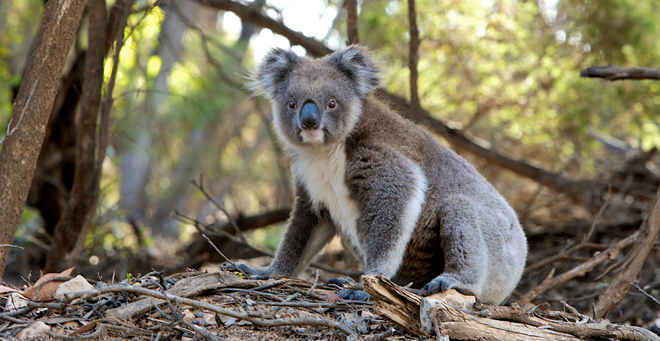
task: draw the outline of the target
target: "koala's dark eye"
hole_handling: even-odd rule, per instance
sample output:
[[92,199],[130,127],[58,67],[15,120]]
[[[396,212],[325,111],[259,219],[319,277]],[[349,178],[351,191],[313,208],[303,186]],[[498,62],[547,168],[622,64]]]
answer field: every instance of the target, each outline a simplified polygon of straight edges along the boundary
[[333,99],[329,101],[327,105],[328,108],[332,109],[336,107],[336,101]]
[[295,101],[291,100],[288,103],[289,108],[295,108],[296,106],[296,105]]

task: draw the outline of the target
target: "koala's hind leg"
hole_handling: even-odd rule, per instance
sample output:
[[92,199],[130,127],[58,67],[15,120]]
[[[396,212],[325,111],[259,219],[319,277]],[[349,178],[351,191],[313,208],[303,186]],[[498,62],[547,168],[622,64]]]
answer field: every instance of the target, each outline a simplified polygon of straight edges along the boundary
[[479,218],[479,210],[471,199],[459,195],[448,198],[444,203],[440,219],[440,232],[441,246],[444,256],[445,267],[443,273],[424,286],[419,293],[424,296],[448,290],[453,288],[464,293],[473,295],[480,298],[488,273],[489,260],[488,247],[484,238],[480,225],[484,220]]

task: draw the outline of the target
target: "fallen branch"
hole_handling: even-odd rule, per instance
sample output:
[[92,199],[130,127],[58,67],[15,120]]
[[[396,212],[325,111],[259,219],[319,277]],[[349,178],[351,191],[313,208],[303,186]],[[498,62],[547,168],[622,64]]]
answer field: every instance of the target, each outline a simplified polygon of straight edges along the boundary
[[[248,321],[258,326],[264,327],[287,326],[298,326],[303,325],[318,326],[334,328],[347,335],[352,335],[355,333],[346,327],[334,321],[322,319],[310,318],[298,318],[266,319],[254,317],[226,309],[220,308],[219,306],[197,301],[183,297],[167,294],[167,298],[178,301],[178,303],[195,307],[238,319]],[[121,285],[116,285],[89,291],[70,294],[66,294],[63,303],[67,304],[78,298],[84,301],[97,296],[109,293],[128,292],[164,300],[166,299],[166,295],[156,291],[135,286]]]
[[[524,311],[519,305],[507,306],[488,306],[477,304],[472,307],[455,308],[449,299],[424,298],[411,293],[382,277],[366,275],[362,277],[366,290],[374,299],[375,312],[404,329],[419,336],[428,336],[432,329],[422,327],[430,317],[437,323],[440,336],[456,340],[576,340],[591,338],[610,338],[634,341],[660,341],[660,337],[642,328],[611,324],[601,321],[594,321],[583,315],[575,315],[567,312],[545,313],[545,317],[538,317],[534,311]],[[421,305],[430,305],[431,309],[421,309]],[[567,316],[571,322],[560,319]],[[547,317],[555,315],[559,318],[553,319]]]
[[635,233],[630,236],[614,244],[606,250],[597,254],[596,256],[574,268],[564,273],[557,277],[552,278],[552,273],[540,284],[528,292],[519,299],[519,303],[524,306],[542,293],[573,278],[583,275],[591,271],[597,266],[609,260],[616,258],[624,248],[629,246],[639,237],[639,233]]
[[640,68],[611,66],[599,67],[590,67],[581,71],[580,76],[582,77],[603,78],[610,81],[629,79],[637,80],[644,79],[652,79],[656,80],[660,79],[660,69],[652,68]]
[[660,189],[656,196],[655,202],[651,211],[648,217],[642,224],[638,232],[639,236],[635,241],[633,247],[627,256],[623,266],[624,270],[620,273],[608,287],[596,304],[594,308],[597,316],[604,318],[615,310],[620,304],[627,294],[630,289],[630,283],[636,281],[649,253],[653,247],[660,231],[660,200]]

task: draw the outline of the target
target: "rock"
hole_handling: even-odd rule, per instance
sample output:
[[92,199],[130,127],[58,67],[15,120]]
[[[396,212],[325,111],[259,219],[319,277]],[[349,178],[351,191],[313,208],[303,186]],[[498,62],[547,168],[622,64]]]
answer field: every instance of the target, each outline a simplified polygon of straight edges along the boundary
[[50,331],[50,327],[42,322],[38,321],[31,324],[27,327],[18,333],[14,338],[14,340],[42,340],[50,338],[46,332],[46,331]]
[[19,293],[13,292],[15,293],[13,293],[7,297],[7,302],[5,308],[9,311],[14,311],[22,308],[27,306],[28,304],[28,299]]
[[80,275],[79,275],[74,278],[66,282],[61,284],[58,288],[55,293],[54,298],[59,299],[63,299],[65,294],[77,292],[94,290],[94,287],[86,281],[86,279]]

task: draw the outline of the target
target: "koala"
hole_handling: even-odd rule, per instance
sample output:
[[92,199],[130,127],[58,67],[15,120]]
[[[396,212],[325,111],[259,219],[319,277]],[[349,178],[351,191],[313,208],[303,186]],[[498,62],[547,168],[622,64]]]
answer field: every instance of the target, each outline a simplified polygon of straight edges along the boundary
[[514,289],[523,271],[527,254],[526,238],[514,210],[487,180],[467,161],[440,143],[423,128],[403,118],[370,94],[380,81],[379,68],[369,50],[360,46],[351,46],[320,59],[309,59],[283,49],[272,49],[256,68],[252,77],[252,87],[271,101],[274,127],[291,157],[296,198],[288,226],[271,265],[265,269],[254,269],[242,264],[238,266],[249,275],[262,278],[274,276],[295,277],[335,235],[339,234],[363,263],[365,273],[384,276],[401,285],[412,283],[424,296],[453,288],[474,296],[484,303],[501,304]]

